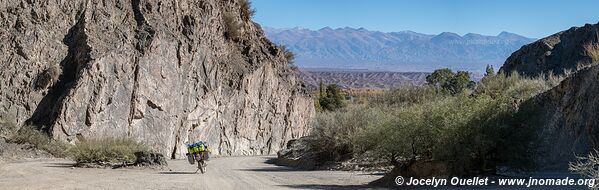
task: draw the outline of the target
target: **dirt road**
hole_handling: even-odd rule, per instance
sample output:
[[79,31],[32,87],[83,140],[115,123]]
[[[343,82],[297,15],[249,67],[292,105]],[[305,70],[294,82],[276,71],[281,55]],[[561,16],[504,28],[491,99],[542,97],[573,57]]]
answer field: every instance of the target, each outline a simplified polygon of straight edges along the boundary
[[209,160],[206,174],[196,174],[194,166],[188,164],[186,160],[173,160],[168,162],[170,170],[130,169],[107,169],[71,168],[73,162],[68,160],[41,160],[6,163],[0,166],[0,189],[245,189],[344,189],[363,188],[366,183],[381,177],[357,172],[329,171],[298,171],[290,168],[273,165],[268,163],[273,157],[222,157]]

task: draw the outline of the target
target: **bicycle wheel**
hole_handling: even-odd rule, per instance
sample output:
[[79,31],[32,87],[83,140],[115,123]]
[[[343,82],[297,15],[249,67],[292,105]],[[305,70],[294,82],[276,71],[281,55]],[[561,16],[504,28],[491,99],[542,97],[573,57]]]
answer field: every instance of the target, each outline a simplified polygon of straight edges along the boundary
[[205,172],[205,170],[204,161],[202,160],[203,161],[198,161],[198,167],[203,175]]

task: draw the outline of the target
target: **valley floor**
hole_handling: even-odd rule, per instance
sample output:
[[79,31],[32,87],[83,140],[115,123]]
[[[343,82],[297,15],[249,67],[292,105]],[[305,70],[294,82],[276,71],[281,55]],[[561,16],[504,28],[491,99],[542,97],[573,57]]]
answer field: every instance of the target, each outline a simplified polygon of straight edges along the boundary
[[355,172],[333,171],[299,171],[284,167],[269,164],[269,160],[276,158],[271,156],[264,156],[260,157],[229,157],[215,158],[208,162],[207,174],[194,173],[196,169],[185,160],[168,160],[169,168],[165,170],[137,169],[110,169],[72,168],[73,161],[63,159],[39,160],[6,163],[0,166],[0,189],[347,189],[361,189],[367,183],[382,176]]
[[[189,165],[186,160],[169,160],[167,169],[162,170],[142,169],[110,169],[72,168],[73,161],[62,159],[42,159],[4,163],[0,163],[0,189],[25,189],[129,189],[235,189],[312,189],[373,189],[364,185],[382,176],[359,172],[335,171],[301,171],[269,163],[276,157],[270,156],[257,156],[255,157],[230,157],[214,158],[208,162],[208,170],[206,174],[195,173],[195,165]],[[491,186],[482,188],[485,189],[587,189],[582,186],[571,186],[535,187],[531,188],[521,187],[503,187]],[[459,187],[443,186],[435,188],[426,186],[416,187],[409,187],[403,186],[398,189],[481,189],[481,187]],[[538,178],[558,178],[572,176],[566,173],[539,173]]]

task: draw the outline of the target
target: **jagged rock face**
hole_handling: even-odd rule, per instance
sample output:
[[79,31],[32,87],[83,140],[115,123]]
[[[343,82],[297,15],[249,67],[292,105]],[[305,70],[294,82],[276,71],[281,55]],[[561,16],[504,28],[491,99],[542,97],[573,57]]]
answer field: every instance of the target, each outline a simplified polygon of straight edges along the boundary
[[543,156],[541,160],[544,166],[550,166],[554,165],[558,167],[566,168],[568,163],[574,160],[575,156],[583,156],[588,154],[590,150],[599,148],[599,66],[594,66],[579,71],[566,79],[559,85],[548,91],[538,95],[523,104],[520,111],[527,119],[525,123],[526,127],[539,127],[539,132],[542,141],[541,145]]
[[[307,96],[284,57],[283,52],[265,38],[260,26],[241,16],[239,2],[232,0],[185,0],[171,1],[149,0],[121,0],[23,1],[0,0],[0,48],[3,53],[0,57],[5,68],[0,71],[0,116],[19,125],[26,123],[45,126],[55,138],[64,139],[72,142],[86,138],[105,137],[131,137],[147,143],[163,154],[175,157],[184,151],[185,141],[206,140],[212,147],[214,153],[224,155],[270,154],[282,148],[287,140],[300,137],[306,133],[313,110],[311,98]],[[239,38],[229,39],[224,35],[227,29],[223,18],[225,13],[231,13],[241,25]]]
[[586,52],[585,45],[595,43],[599,43],[599,24],[592,25],[588,24],[582,27],[574,27],[568,30],[560,32],[539,40],[533,43],[524,46],[519,50],[515,52],[509,57],[499,71],[508,73],[517,72],[523,75],[530,76],[536,76],[540,74],[552,72],[555,74],[563,74],[565,70],[576,71],[579,65],[584,66],[591,64],[593,60]]

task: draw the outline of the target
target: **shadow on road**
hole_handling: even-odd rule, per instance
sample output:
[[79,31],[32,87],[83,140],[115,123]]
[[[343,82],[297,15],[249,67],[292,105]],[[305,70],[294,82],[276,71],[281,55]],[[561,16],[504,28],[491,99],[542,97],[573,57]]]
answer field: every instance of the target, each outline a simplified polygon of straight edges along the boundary
[[[308,184],[299,184],[297,185],[281,185],[281,187],[291,188],[296,189],[311,189],[318,190],[323,189],[321,190],[338,189],[377,189],[374,187],[362,185],[328,185]],[[384,188],[379,188],[382,189],[386,189]]]
[[264,168],[243,169],[237,169],[240,171],[247,171],[264,172],[288,172],[297,171],[301,171],[303,170],[298,170],[293,168],[283,167],[266,167]]
[[72,163],[50,163],[45,166],[46,167],[62,168],[69,168],[74,167],[74,164]]
[[185,174],[197,174],[196,172],[186,171],[171,171],[167,172],[160,172],[160,174],[178,175]]

